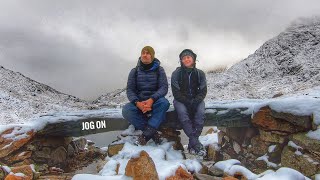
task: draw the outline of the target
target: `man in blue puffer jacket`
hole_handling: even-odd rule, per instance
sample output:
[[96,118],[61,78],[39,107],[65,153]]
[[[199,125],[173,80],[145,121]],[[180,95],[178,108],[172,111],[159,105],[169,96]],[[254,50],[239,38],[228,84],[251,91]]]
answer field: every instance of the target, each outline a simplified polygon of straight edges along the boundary
[[154,57],[155,53],[154,48],[147,46],[142,49],[140,58],[139,58],[137,66],[131,70],[128,77],[127,86],[127,96],[130,102],[125,105],[122,110],[122,114],[124,118],[134,125],[135,129],[142,130],[143,132],[136,143],[140,145],[145,145],[151,138],[158,144],[161,142],[159,134],[158,135],[157,130],[165,118],[166,112],[170,105],[169,101],[165,97],[168,91],[168,83],[165,71],[160,65],[160,61]]

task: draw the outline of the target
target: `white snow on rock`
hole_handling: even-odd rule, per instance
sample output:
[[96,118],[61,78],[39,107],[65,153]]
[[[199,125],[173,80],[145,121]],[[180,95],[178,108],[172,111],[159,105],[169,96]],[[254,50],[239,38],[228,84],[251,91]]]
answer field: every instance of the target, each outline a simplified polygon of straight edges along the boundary
[[288,144],[288,146],[293,147],[295,150],[296,148],[295,154],[299,156],[303,155],[301,151],[299,151],[303,149],[303,148],[297,145],[292,141],[289,141]]
[[244,176],[249,180],[310,180],[310,179],[304,176],[304,175],[297,171],[293,169],[284,167],[279,168],[277,171],[270,170],[266,170],[266,171],[262,173],[257,175],[258,174],[253,173],[245,167],[241,166],[239,161],[234,159],[228,159],[230,160],[221,161],[217,162],[214,166],[214,167],[223,171],[227,174],[232,176],[236,173],[240,173]]
[[288,144],[288,146],[290,146],[296,149],[296,150],[303,149],[301,146],[296,145],[293,141],[289,141]]
[[229,168],[224,170],[224,172],[225,172],[230,175],[232,176],[236,174],[237,172],[241,172],[242,175],[246,177],[246,178],[250,180],[251,179],[256,179],[258,176],[255,174],[251,172],[251,171],[244,167],[239,165],[234,165]]
[[238,160],[234,159],[228,159],[230,160],[220,161],[214,164],[214,167],[219,169],[221,170],[230,169],[231,166],[235,165],[239,165],[242,163]]
[[199,137],[199,140],[204,147],[205,145],[205,147],[210,145],[214,147],[215,147],[216,151],[217,150],[219,149],[218,144],[218,133],[213,133],[209,134],[202,136]]
[[320,141],[320,129],[318,126],[318,129],[314,131],[310,131],[307,133],[307,137],[312,138],[310,139],[315,139]]
[[284,167],[280,167],[276,172],[269,171],[263,176],[259,178],[256,179],[259,180],[310,180],[310,179],[304,176],[304,175],[297,171],[293,169]]
[[78,174],[74,176],[73,176],[72,180],[132,180],[133,178],[125,176],[125,175],[108,176],[104,176],[89,174]]
[[[140,152],[143,150],[147,152],[154,162],[156,169],[158,173],[159,179],[164,180],[165,178],[175,174],[175,172],[180,165],[184,169],[194,172],[198,172],[202,167],[200,163],[195,159],[183,159],[183,156],[181,152],[173,149],[172,142],[166,142],[160,145],[155,145],[154,143],[150,143],[146,146],[138,146],[131,144],[133,143],[126,142],[122,150],[116,155],[110,158],[107,158],[108,161],[103,168],[99,173],[98,179],[104,177],[102,178],[109,179],[110,175],[114,178],[124,178],[125,168],[128,162],[131,158],[135,158],[139,156]],[[82,178],[89,177],[85,174],[78,174],[72,178],[77,180]],[[118,174],[116,177],[116,168],[119,163],[119,169]]]
[[126,136],[132,135],[130,136],[134,135],[138,135],[142,134],[142,131],[140,130],[135,130],[135,127],[133,125],[129,125],[128,129],[127,129],[122,132],[121,131],[121,135]]
[[268,152],[270,153],[274,152],[275,149],[277,145],[272,145],[268,147]]
[[264,161],[267,165],[269,167],[277,168],[278,166],[278,165],[274,163],[269,161],[269,156],[266,154],[262,156],[257,158],[256,160],[260,160]]
[[266,99],[246,99],[230,100],[226,100],[207,102],[206,107],[209,108],[227,108],[231,109],[240,108],[249,108],[241,113],[254,115],[260,108],[268,105],[270,108],[278,112],[284,112],[302,116],[313,116],[314,122],[316,125],[320,125],[320,86],[317,86],[306,90],[298,91],[292,94],[288,95],[284,95],[276,98]]

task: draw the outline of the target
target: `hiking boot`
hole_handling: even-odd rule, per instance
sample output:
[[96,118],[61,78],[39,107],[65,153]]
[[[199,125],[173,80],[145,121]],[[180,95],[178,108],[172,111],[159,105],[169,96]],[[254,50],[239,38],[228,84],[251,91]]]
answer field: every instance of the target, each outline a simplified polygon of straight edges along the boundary
[[201,143],[196,145],[192,147],[189,147],[188,145],[188,150],[190,154],[201,156],[203,157],[206,156],[206,151],[202,144]]
[[136,140],[134,144],[136,145],[140,145],[143,146],[147,144],[147,143],[146,139],[144,135],[139,135],[137,140]]

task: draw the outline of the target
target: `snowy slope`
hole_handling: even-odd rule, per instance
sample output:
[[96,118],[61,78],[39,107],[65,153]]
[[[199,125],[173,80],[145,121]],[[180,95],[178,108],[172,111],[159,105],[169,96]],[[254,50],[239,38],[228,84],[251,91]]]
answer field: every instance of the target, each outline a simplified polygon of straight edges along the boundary
[[320,85],[320,65],[319,61],[320,55],[320,19],[309,19],[301,22],[297,22],[275,37],[269,40],[251,55],[245,59],[234,65],[225,72],[214,74],[208,74],[209,94],[209,99],[227,99],[250,98],[270,98],[279,93],[286,94],[296,91]]
[[35,81],[25,76],[20,73],[12,71],[0,66],[0,124],[17,123],[25,122],[24,121],[33,117],[38,116],[38,114],[57,111],[64,110],[73,110],[84,109],[88,107],[88,103],[73,96],[62,93],[48,86]]
[[[246,58],[235,64],[226,71],[218,73],[207,73],[208,91],[206,101],[246,98],[270,98],[277,94],[290,94],[296,91],[306,89],[320,85],[320,65],[319,61],[320,57],[320,18],[306,19],[297,21],[284,31],[277,36],[267,41],[257,50]],[[94,103],[98,105],[108,105],[123,104],[127,102],[126,94],[124,89],[99,97]],[[172,96],[170,86],[167,97],[172,103]],[[167,81],[170,83],[170,76]]]

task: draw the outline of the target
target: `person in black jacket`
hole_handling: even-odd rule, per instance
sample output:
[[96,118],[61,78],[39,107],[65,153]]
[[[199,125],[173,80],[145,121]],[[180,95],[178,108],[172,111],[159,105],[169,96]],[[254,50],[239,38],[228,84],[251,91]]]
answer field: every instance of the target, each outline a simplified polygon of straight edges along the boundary
[[154,57],[155,53],[154,49],[149,46],[145,46],[141,51],[141,55],[139,58],[137,66],[131,70],[128,77],[127,86],[127,96],[130,102],[125,105],[122,110],[122,114],[124,118],[130,122],[137,130],[142,130],[143,133],[135,144],[144,145],[152,138],[158,145],[161,142],[159,134],[158,135],[157,130],[165,118],[166,112],[170,105],[169,101],[165,97],[168,91],[168,84],[166,74],[164,70],[160,65],[160,61]]
[[179,54],[181,68],[180,66],[172,73],[171,82],[171,86],[174,99],[173,103],[176,111],[178,115],[178,118],[182,125],[183,129],[185,133],[189,138],[188,149],[190,153],[205,156],[206,152],[203,146],[199,141],[199,137],[201,134],[203,128],[205,116],[205,106],[204,99],[207,93],[207,86],[205,73],[201,70],[196,68],[196,59],[197,55],[193,51],[189,49],[185,49]]

